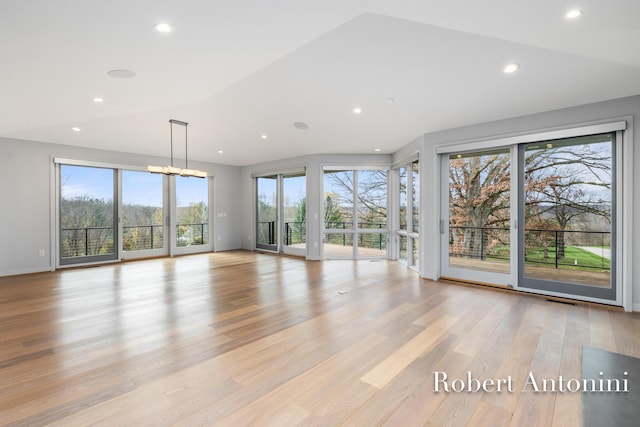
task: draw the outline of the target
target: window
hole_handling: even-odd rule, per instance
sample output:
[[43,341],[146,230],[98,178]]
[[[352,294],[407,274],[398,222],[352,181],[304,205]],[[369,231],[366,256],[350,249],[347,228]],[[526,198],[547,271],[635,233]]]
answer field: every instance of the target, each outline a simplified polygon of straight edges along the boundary
[[521,181],[520,218],[524,226],[520,231],[520,285],[525,287],[604,298],[616,297],[611,264],[615,256],[615,162],[615,133],[595,135],[531,143],[520,146],[520,160],[523,166],[523,176]]
[[201,246],[209,244],[209,214],[208,179],[189,177],[176,176],[176,223],[175,227],[176,233],[176,247],[182,247]]
[[182,254],[206,251],[211,249],[209,234],[209,179],[191,178],[148,173],[131,166],[56,158],[55,165],[57,201],[56,221],[57,225],[58,265],[87,264],[125,259],[174,254]]
[[398,168],[399,202],[399,219],[398,224],[399,228],[396,230],[397,248],[397,257],[400,261],[406,262],[408,266],[416,269],[419,268],[419,255],[420,201],[419,182],[420,178],[419,167],[419,161],[417,159]]
[[451,153],[449,147],[443,147],[442,166],[443,195],[441,232],[442,252],[441,272],[443,277],[511,286],[533,292],[598,302],[621,302],[621,282],[616,275],[621,245],[619,238],[623,217],[620,213],[621,189],[617,184],[624,176],[617,165],[622,159],[624,121],[504,139],[506,145],[500,148],[500,141],[489,141],[487,150]]
[[269,250],[276,251],[278,246],[277,207],[277,175],[272,176],[259,177],[256,179],[257,193],[257,214],[256,247]]
[[386,170],[324,170],[324,228],[323,249],[325,258],[383,258],[387,256],[387,239],[388,235],[387,216],[387,185],[388,175]]
[[59,263],[63,265],[111,260],[117,259],[117,248],[116,173],[114,169],[68,165],[60,165],[59,234]]
[[450,267],[496,272],[508,274],[510,270],[510,162],[510,149],[499,150],[450,155],[448,165],[449,183],[448,187],[449,203],[449,245],[448,258]]
[[137,171],[122,170],[122,240],[124,252],[137,252],[161,249],[165,247],[164,218],[163,175]]
[[307,247],[306,172],[305,168],[296,168],[285,172],[255,177],[256,201],[256,248],[303,257],[307,255]]
[[306,254],[307,233],[306,212],[306,175],[303,173],[300,174],[284,175],[282,177],[282,207],[284,224],[283,225],[283,251],[291,253],[296,250],[302,255]]

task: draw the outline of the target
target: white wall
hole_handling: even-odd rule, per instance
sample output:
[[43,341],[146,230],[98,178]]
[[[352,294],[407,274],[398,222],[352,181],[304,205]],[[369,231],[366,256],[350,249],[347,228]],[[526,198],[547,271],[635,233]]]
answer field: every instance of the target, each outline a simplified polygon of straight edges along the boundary
[[[497,138],[536,133],[541,131],[575,127],[587,123],[608,122],[623,117],[631,116],[631,122],[640,123],[640,96],[635,96],[526,116],[513,118],[438,132],[425,135],[421,161],[421,171],[429,176],[422,180],[421,200],[423,209],[421,213],[425,226],[422,230],[421,258],[424,277],[439,278],[440,246],[434,243],[439,242],[439,188],[438,163],[435,148],[440,145],[496,139]],[[627,239],[631,236],[632,248],[632,265],[640,266],[640,224],[633,227],[632,234],[624,233]],[[632,303],[634,311],[640,311],[640,267],[634,269],[632,277]],[[633,132],[633,125],[629,122],[627,133],[632,139],[634,148],[633,153],[633,165],[640,165],[640,132]],[[640,173],[631,172],[633,185],[633,210],[636,214],[640,213]],[[632,305],[628,304],[625,308],[630,309]]]
[[[53,234],[51,220],[51,192],[55,185],[51,181],[52,156],[81,160],[138,166],[145,166],[149,164],[167,164],[169,159],[85,148],[4,138],[0,138],[0,276],[47,271],[54,268],[55,263],[51,255],[51,238]],[[202,163],[191,161],[190,165],[214,174],[214,221],[213,228],[215,235],[214,246],[216,251],[240,248],[240,222],[235,220],[239,215],[240,209],[239,187],[240,177],[240,167]],[[45,251],[45,257],[38,256],[40,249]],[[217,212],[226,213],[226,216],[218,217]]]

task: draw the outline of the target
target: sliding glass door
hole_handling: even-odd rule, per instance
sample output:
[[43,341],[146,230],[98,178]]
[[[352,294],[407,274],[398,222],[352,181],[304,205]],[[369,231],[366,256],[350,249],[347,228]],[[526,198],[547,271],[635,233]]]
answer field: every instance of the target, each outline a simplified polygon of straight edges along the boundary
[[278,229],[278,179],[277,175],[256,178],[257,209],[256,230],[256,248],[277,252],[278,250],[278,240],[279,236]]
[[262,249],[274,252],[306,257],[307,249],[306,193],[306,175],[304,171],[255,177],[256,191],[256,249]]
[[173,229],[175,236],[175,246],[173,250],[173,254],[186,254],[210,251],[211,247],[209,232],[209,178],[203,178],[175,176],[175,209]]
[[113,260],[118,258],[117,249],[118,236],[117,205],[117,171],[114,169],[78,166],[74,165],[61,165],[59,175],[59,189],[60,194],[59,203],[59,265],[83,264]]
[[559,293],[614,300],[616,296],[614,269],[616,235],[615,230],[615,172],[614,167],[615,133],[532,143],[519,146],[519,161],[524,174],[519,190],[519,222],[525,226],[519,229],[519,283],[520,287]]
[[122,170],[121,175],[121,190],[122,198],[121,210],[122,242],[123,258],[135,258],[164,255],[168,254],[167,235],[165,221],[165,176],[160,174],[151,174],[147,172],[140,171]]
[[443,157],[443,180],[446,184],[446,200],[443,198],[443,221],[441,228],[444,258],[442,269],[444,276],[478,282],[484,282],[505,285],[510,284],[511,260],[510,216],[511,196],[511,159],[510,148],[496,150],[451,154]]
[[153,174],[127,167],[93,162],[83,162],[66,159],[54,159],[57,186],[56,217],[57,226],[58,266],[89,264],[126,259],[168,255],[176,255],[210,251],[212,247],[209,227],[210,179]]
[[307,240],[306,205],[306,176],[303,172],[298,174],[282,175],[282,196],[281,200],[282,206],[282,252],[293,255],[306,256]]
[[523,143],[502,148],[448,154],[441,156],[443,191],[441,233],[442,252],[441,275],[453,279],[502,285],[544,294],[602,302],[618,301],[619,294],[615,271],[618,233],[617,184],[620,173],[616,167],[617,139],[615,132],[604,133]]

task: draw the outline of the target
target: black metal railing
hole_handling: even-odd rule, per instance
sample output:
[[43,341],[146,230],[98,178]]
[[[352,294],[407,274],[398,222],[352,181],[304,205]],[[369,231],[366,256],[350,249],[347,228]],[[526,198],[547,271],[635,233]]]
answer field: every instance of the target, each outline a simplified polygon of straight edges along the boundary
[[[60,237],[62,258],[67,258],[109,254],[113,254],[115,249],[114,238],[114,227],[99,227],[62,228]],[[128,251],[146,250],[162,248],[164,244],[164,225],[135,225],[135,226],[122,226],[123,250]],[[208,224],[204,223],[176,224],[176,245],[180,247],[205,244],[209,243]]]
[[132,251],[156,249],[164,247],[164,225],[137,225],[135,226],[122,226],[123,240],[123,251]]
[[290,245],[306,243],[306,222],[285,222],[285,245],[290,246]]
[[[360,247],[375,248],[381,249],[386,248],[387,240],[386,223],[357,222],[358,229],[384,229],[384,233],[359,233],[358,241]],[[284,245],[290,245],[306,242],[306,222],[286,222],[284,225]],[[276,221],[261,221],[257,223],[257,244],[275,245],[277,240],[276,231]],[[348,246],[352,245],[352,235],[349,233],[327,233],[324,242],[344,246]],[[353,222],[334,222],[330,223],[325,223],[325,228],[348,230],[353,226]]]
[[[288,246],[296,244],[306,243],[306,222],[286,222],[284,225],[284,244]],[[257,234],[258,244],[275,245],[276,243],[276,221],[263,221],[258,223]]]
[[[357,222],[355,226],[359,229],[377,229],[381,230],[385,228],[385,232],[381,233],[358,233],[358,246],[365,248],[374,248],[381,249],[386,248],[387,240],[386,223],[372,222]],[[352,235],[345,233],[329,233],[325,235],[325,243],[335,244],[345,246],[352,246]],[[351,229],[353,226],[353,222],[325,222],[325,229]]]
[[[555,268],[574,267],[588,269],[597,269],[610,270],[610,261],[604,252],[611,246],[611,233],[600,231],[525,229],[525,263],[532,264],[551,265]],[[499,227],[449,226],[449,256],[485,260],[489,259],[509,261],[510,255],[510,228]],[[601,254],[590,261],[583,260],[579,262],[575,257],[569,257],[566,253],[568,248],[579,247],[600,248]]]
[[264,221],[257,223],[257,244],[276,245],[276,221]]
[[98,255],[109,254],[114,254],[114,229],[111,225],[107,227],[61,228],[60,236],[61,246],[61,254],[62,258],[67,258]]

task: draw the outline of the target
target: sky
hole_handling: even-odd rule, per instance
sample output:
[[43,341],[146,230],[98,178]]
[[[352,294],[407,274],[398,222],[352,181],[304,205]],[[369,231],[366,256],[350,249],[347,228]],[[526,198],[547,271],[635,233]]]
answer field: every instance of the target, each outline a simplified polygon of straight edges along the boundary
[[[107,200],[113,199],[114,182],[113,178],[114,170],[112,169],[65,165],[61,165],[62,194],[63,198],[73,198],[83,196]],[[164,175],[138,171],[122,171],[123,204],[138,204],[150,206],[162,206],[162,183]],[[188,178],[176,176],[177,197],[179,206],[188,206],[189,204],[207,200],[207,191],[208,179]]]
[[[306,197],[306,176],[285,177],[283,187],[285,202],[292,206],[297,204]],[[260,177],[258,180],[258,194],[262,201],[269,204],[273,204],[276,196],[277,186],[277,179],[274,177]]]

